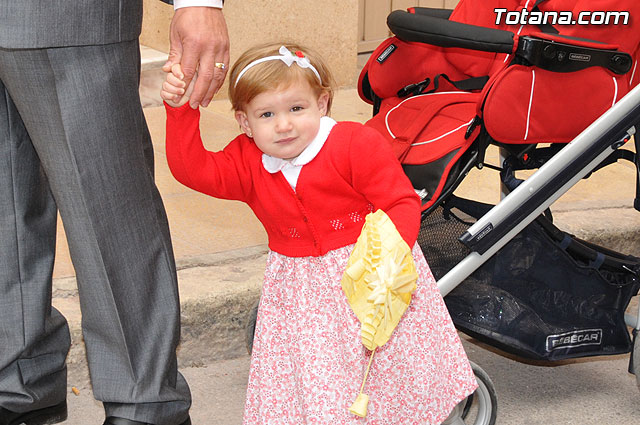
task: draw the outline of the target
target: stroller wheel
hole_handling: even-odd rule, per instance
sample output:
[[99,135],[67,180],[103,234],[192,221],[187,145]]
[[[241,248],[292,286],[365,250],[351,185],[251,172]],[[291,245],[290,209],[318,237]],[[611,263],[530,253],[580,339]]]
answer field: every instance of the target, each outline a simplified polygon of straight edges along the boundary
[[489,377],[484,370],[474,363],[470,362],[478,384],[477,390],[458,404],[452,413],[443,423],[443,425],[494,425],[497,417],[497,399],[494,385]]

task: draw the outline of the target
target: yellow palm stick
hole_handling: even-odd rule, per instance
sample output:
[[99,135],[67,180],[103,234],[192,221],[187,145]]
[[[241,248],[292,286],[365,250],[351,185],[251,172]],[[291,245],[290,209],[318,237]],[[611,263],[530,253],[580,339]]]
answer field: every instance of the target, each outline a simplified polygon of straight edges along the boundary
[[363,393],[367,377],[371,367],[375,352],[375,348],[371,353],[370,359],[368,364],[360,390],[355,402],[353,403],[349,409],[349,412],[360,417],[366,417],[367,412],[368,400],[369,400],[368,395]]

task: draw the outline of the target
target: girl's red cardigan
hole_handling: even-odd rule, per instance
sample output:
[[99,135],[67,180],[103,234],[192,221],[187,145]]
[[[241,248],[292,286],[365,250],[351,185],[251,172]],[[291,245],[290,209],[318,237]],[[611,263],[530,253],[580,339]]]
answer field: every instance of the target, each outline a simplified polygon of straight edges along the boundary
[[412,247],[417,238],[420,218],[420,201],[385,139],[376,131],[355,122],[341,122],[335,125],[321,150],[314,159],[303,167],[294,191],[281,173],[270,174],[262,165],[262,153],[249,137],[243,134],[235,138],[221,152],[209,152],[203,147],[199,130],[200,113],[186,105],[174,109],[166,105],[167,113],[166,151],[170,169],[178,181],[195,190],[219,198],[238,200],[248,203],[265,228],[271,250],[291,257],[320,256],[331,250],[355,243],[361,231],[367,213],[380,209],[387,213],[406,242]]

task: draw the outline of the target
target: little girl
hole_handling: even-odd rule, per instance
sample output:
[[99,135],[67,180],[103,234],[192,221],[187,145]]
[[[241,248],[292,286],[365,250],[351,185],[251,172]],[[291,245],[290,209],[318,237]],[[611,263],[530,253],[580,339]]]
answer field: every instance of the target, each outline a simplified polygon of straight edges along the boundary
[[[214,197],[244,201],[250,206],[267,231],[270,248],[257,321],[243,424],[390,424],[441,424],[460,400],[473,392],[477,384],[462,346],[425,259],[416,242],[420,218],[419,200],[387,142],[376,131],[355,122],[336,122],[328,116],[333,96],[333,78],[324,63],[312,51],[293,44],[273,44],[250,49],[237,60],[230,74],[229,97],[242,132],[220,152],[205,151],[199,132],[199,111],[188,107],[186,94],[178,104],[173,101],[186,92],[178,64],[167,77],[161,94],[167,105],[167,155],[171,171],[180,183]],[[377,349],[365,390],[370,399],[367,416],[363,419],[347,411],[359,390],[369,356],[360,339],[360,325],[341,287],[342,276],[367,214],[378,209],[385,211],[412,250],[419,277],[413,299],[388,343]]]

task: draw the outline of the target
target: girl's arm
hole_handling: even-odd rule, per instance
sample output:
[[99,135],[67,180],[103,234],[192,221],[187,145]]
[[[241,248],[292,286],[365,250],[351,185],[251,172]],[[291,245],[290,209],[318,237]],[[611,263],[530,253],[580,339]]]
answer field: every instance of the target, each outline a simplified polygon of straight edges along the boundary
[[363,125],[353,138],[349,151],[353,185],[356,190],[361,193],[374,205],[374,209],[382,209],[388,215],[407,244],[411,247],[416,243],[420,225],[420,200],[388,143],[377,131]]
[[247,148],[250,143],[242,143],[242,135],[235,139],[222,151],[218,152],[207,151],[203,145],[199,129],[200,111],[192,108],[186,103],[179,107],[174,108],[165,103],[167,115],[166,132],[166,151],[169,167],[175,178],[183,184],[197,191],[219,198],[246,201],[252,188],[252,177],[249,169],[246,165]]
[[202,142],[199,128],[200,116],[200,111],[189,107],[188,102],[197,77],[193,78],[187,88],[183,80],[184,76],[180,64],[174,64],[168,72],[160,94],[164,101],[167,114],[166,137],[166,152],[170,169],[176,179],[185,185],[197,191],[219,198],[241,200],[246,200],[251,187],[252,180],[251,175],[246,165],[245,154],[240,143],[236,140],[232,141],[222,152],[210,152],[205,149]]

